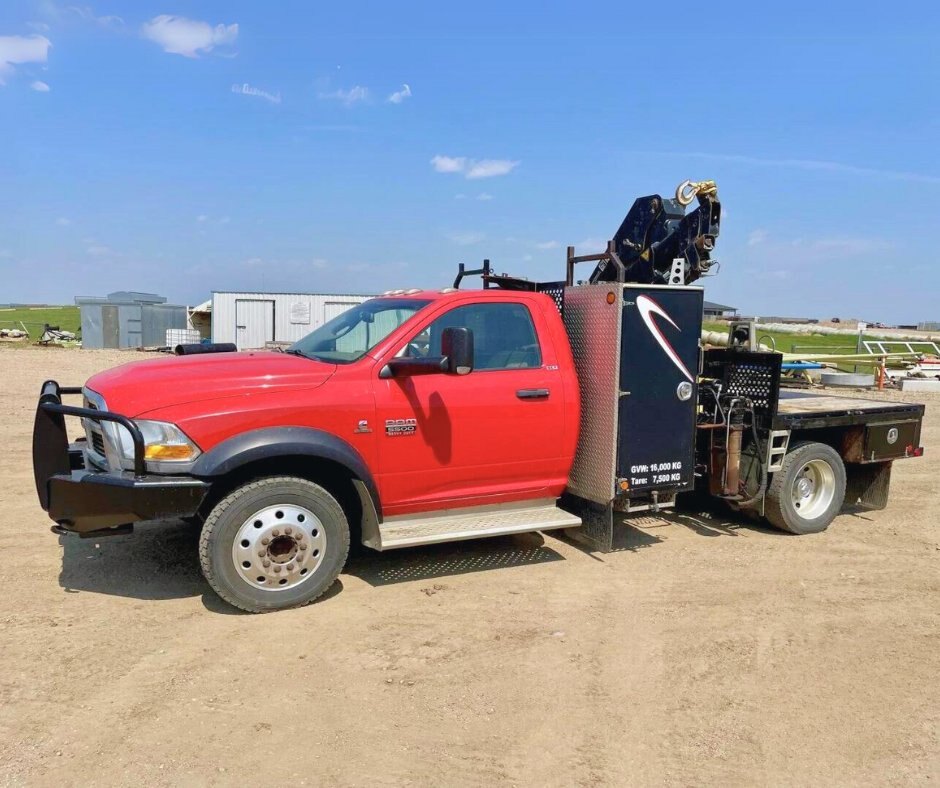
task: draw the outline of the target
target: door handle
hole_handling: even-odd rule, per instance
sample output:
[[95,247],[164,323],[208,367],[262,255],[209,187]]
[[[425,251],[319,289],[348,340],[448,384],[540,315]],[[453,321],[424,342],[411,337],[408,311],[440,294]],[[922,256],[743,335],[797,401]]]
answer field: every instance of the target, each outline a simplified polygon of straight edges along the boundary
[[548,398],[550,394],[550,390],[546,388],[539,388],[535,389],[521,389],[516,391],[516,396],[521,399],[544,399]]

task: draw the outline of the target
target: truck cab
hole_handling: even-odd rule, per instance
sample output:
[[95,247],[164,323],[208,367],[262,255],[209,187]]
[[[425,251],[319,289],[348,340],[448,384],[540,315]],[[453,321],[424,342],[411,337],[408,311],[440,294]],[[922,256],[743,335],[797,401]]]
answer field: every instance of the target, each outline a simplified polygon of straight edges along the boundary
[[[203,521],[204,570],[227,600],[252,610],[283,606],[282,596],[264,591],[314,587],[305,578],[323,568],[326,589],[344,563],[351,536],[379,549],[477,536],[494,510],[516,511],[516,525],[499,531],[531,530],[533,513],[542,527],[575,525],[576,519],[554,506],[567,484],[578,438],[579,387],[564,328],[553,299],[539,293],[448,289],[436,291],[393,291],[341,314],[283,352],[261,351],[186,355],[131,363],[92,377],[82,389],[85,438],[67,447],[61,413],[39,409],[35,445],[39,497],[60,529],[88,536],[125,532],[132,522],[173,516]],[[241,551],[234,576],[212,559],[220,539],[228,551]],[[49,382],[40,399],[49,404],[72,392]],[[237,595],[238,580],[249,585],[250,600]],[[458,512],[434,524],[428,513]],[[472,347],[455,348],[453,343],[470,338]],[[56,466],[43,457],[67,457]]]

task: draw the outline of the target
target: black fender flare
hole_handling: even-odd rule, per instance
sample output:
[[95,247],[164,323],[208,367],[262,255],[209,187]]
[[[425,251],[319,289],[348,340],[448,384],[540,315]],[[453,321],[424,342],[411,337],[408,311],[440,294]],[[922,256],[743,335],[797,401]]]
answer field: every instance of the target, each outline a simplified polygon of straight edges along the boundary
[[365,461],[356,449],[348,443],[335,435],[319,429],[304,427],[271,427],[248,431],[224,440],[202,455],[195,461],[190,472],[195,477],[209,480],[223,476],[249,463],[280,457],[302,457],[325,459],[342,466],[348,470],[354,479],[361,481],[372,500],[375,511],[381,518],[381,504],[377,487]]

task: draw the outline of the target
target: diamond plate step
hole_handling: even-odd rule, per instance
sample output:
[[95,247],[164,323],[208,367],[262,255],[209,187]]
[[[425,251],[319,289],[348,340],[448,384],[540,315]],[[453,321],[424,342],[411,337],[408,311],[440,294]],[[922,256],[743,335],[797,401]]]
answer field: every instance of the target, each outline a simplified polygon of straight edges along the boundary
[[508,505],[449,510],[427,514],[390,518],[379,526],[381,550],[518,533],[581,526],[581,519],[558,508],[552,501],[537,505]]

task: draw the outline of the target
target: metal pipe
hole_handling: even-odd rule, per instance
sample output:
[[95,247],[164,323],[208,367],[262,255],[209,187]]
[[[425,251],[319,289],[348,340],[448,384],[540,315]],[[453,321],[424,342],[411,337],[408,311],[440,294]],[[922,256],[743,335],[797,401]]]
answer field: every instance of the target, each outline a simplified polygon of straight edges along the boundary
[[174,353],[177,355],[189,355],[204,354],[226,352],[237,352],[237,346],[233,343],[213,343],[209,344],[195,343],[193,344],[180,344],[175,346]]
[[744,426],[742,416],[740,422],[730,425],[728,433],[728,441],[725,451],[725,468],[724,495],[739,495],[741,453]]

